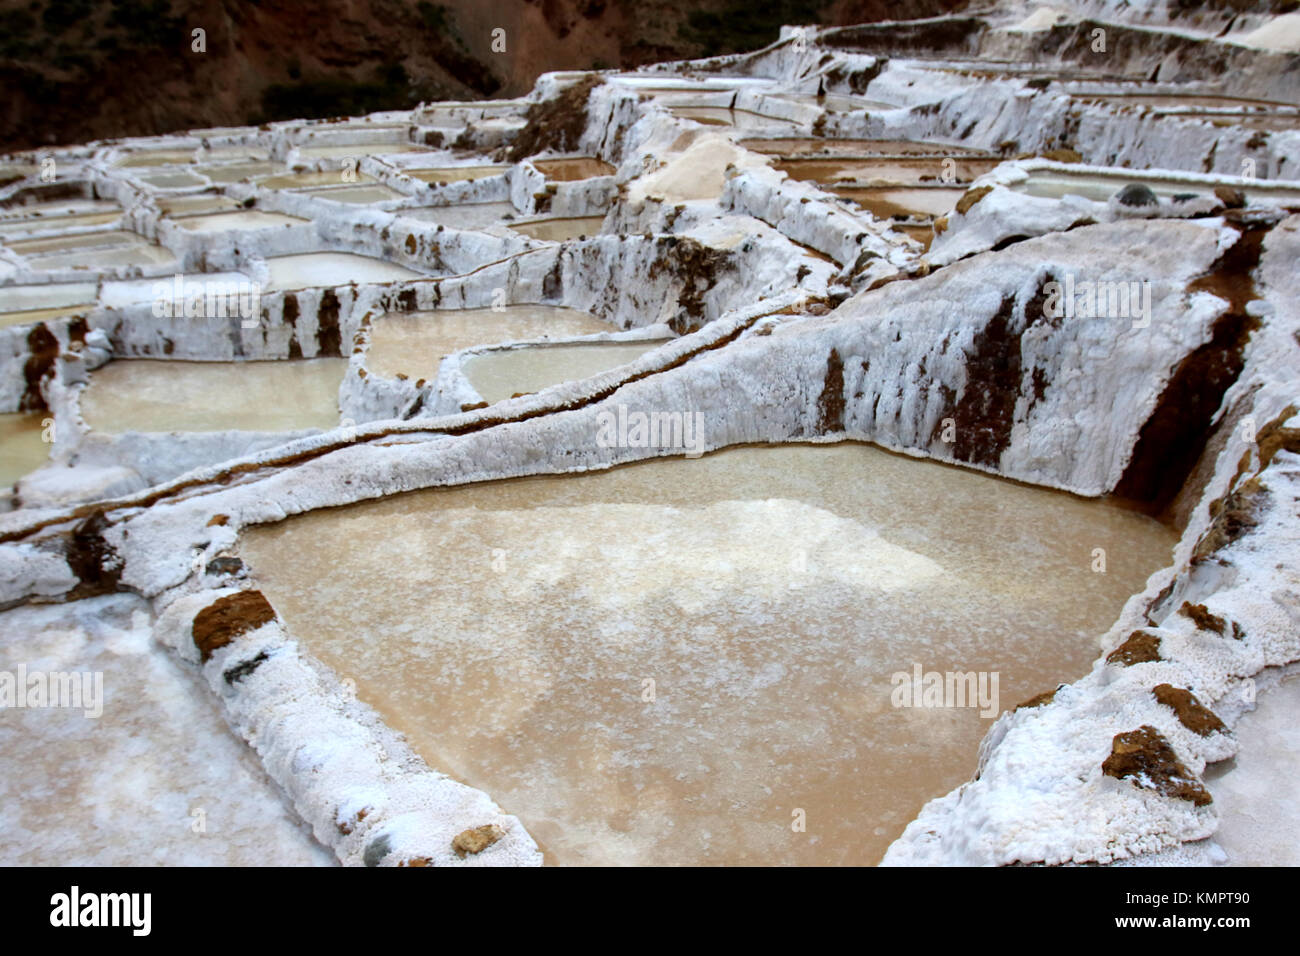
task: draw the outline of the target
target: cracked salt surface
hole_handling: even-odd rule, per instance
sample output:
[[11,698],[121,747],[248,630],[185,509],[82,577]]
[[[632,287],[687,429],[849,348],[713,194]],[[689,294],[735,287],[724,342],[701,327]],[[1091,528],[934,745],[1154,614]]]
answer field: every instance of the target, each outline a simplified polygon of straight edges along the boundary
[[[1148,573],[1166,563],[1175,535],[1152,520],[1121,508],[849,444],[740,448],[694,460],[660,460],[577,477],[528,479],[418,492],[245,530],[239,547],[258,583],[306,650],[331,666],[436,768],[487,792],[526,825],[553,863],[874,864],[925,802],[969,778],[988,720],[973,709],[895,709],[890,676],[919,664],[927,671],[997,671],[1002,709],[1089,671],[1098,638]],[[1092,571],[1096,547],[1106,550],[1107,573]],[[807,814],[807,832],[792,832],[792,812]]]
[[226,728],[219,701],[204,688],[196,675],[152,641],[147,603],[127,594],[55,605],[23,607],[0,613],[0,671],[103,672],[103,715],[89,720],[82,710],[59,708],[0,708],[0,865],[319,865],[335,865],[334,855],[314,840],[265,773],[255,754]]

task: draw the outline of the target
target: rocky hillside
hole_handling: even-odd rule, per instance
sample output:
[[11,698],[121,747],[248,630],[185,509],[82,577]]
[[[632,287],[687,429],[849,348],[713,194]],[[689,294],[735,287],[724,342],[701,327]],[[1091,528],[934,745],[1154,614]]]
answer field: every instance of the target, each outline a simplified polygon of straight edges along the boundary
[[[915,0],[897,5],[874,0],[647,0],[512,0],[488,4],[473,0],[324,0],[309,8],[283,0],[109,0],[6,0],[0,4],[0,86],[7,92],[0,110],[0,151],[77,141],[301,117],[322,117],[411,107],[422,101],[510,96],[527,92],[540,72],[564,69],[598,69],[754,49],[774,40],[782,22],[848,23],[891,17],[927,16],[964,5],[965,0]],[[200,45],[193,31],[204,30]]]

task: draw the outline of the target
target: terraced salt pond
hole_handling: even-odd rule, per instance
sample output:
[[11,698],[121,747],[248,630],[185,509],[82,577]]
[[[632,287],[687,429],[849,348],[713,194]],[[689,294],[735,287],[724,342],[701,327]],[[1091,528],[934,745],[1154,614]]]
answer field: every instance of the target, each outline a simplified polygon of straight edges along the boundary
[[402,375],[414,380],[433,381],[437,376],[440,363],[445,356],[461,349],[510,341],[528,341],[546,338],[564,338],[613,331],[613,326],[587,313],[562,307],[529,304],[509,306],[498,312],[490,308],[390,314],[376,320],[371,329],[366,363],[370,372],[387,377]]
[[548,241],[563,241],[596,235],[600,232],[605,216],[588,216],[586,217],[558,217],[534,220],[510,224],[509,228],[531,238]]
[[964,187],[953,187],[916,185],[912,186],[835,186],[832,190],[835,194],[854,202],[878,218],[934,217],[947,214],[966,191]]
[[[240,552],[297,641],[346,680],[435,767],[484,790],[523,821],[554,864],[873,864],[922,805],[969,778],[990,720],[973,708],[894,708],[892,675],[925,672],[999,672],[997,711],[1086,673],[1097,652],[1097,639],[1149,573],[1167,562],[1175,535],[1149,518],[1110,505],[846,443],[733,449],[696,460],[664,459],[578,476],[525,479],[419,492],[312,514],[243,532]],[[1092,571],[1096,547],[1107,552],[1106,573]],[[791,828],[801,810],[807,831]]]
[[[1058,199],[1069,194],[1097,201],[1105,201],[1131,182],[1147,185],[1157,196],[1167,198],[1181,194],[1212,195],[1215,183],[1161,178],[1134,173],[1076,173],[1052,170],[1031,171],[1028,178],[1011,186],[1017,191],[1036,197]],[[1284,186],[1273,186],[1257,179],[1254,183],[1243,183],[1233,188],[1240,188],[1247,198],[1274,203],[1285,206],[1300,206],[1300,189]]]
[[97,284],[92,282],[0,287],[0,327],[31,323],[86,311],[95,305],[97,294]]
[[47,413],[12,413],[0,414],[0,488],[6,488],[44,463],[48,458],[50,446],[44,439],[44,422],[50,417]]
[[785,159],[774,163],[774,168],[787,173],[793,179],[823,183],[842,181],[881,182],[897,184],[918,184],[926,182],[968,182],[996,167],[1001,161],[996,158],[937,157],[886,157]]
[[269,275],[268,289],[272,291],[320,286],[344,285],[351,282],[366,283],[388,282],[418,277],[422,274],[385,260],[350,253],[316,252],[274,257],[265,260]]
[[533,393],[556,384],[584,379],[629,363],[662,344],[665,340],[640,340],[631,342],[597,342],[561,345],[541,345],[490,351],[466,357],[461,369],[472,386],[484,400],[493,403],[521,394]]
[[731,109],[724,107],[698,106],[674,106],[669,108],[671,113],[678,118],[691,120],[705,125],[734,127],[739,129],[790,128],[798,125],[791,121],[742,109]]
[[517,215],[517,211],[511,202],[486,202],[484,203],[472,203],[450,206],[433,206],[401,209],[395,213],[405,218],[438,224],[447,228],[477,230]]
[[498,165],[466,165],[462,166],[429,168],[406,168],[402,171],[407,175],[427,183],[438,184],[472,181],[504,174],[511,167]]
[[271,228],[276,227],[290,227],[307,223],[309,220],[284,214],[254,210],[241,210],[193,216],[183,218],[177,223],[183,228],[190,231],[202,233]]
[[549,181],[578,181],[594,177],[612,175],[616,172],[615,167],[601,159],[590,157],[573,157],[547,160],[534,160],[533,164]]
[[327,429],[339,425],[338,389],[347,365],[346,359],[327,358],[294,361],[200,362],[141,360],[115,360],[93,372],[80,400],[82,417],[92,430],[115,435],[127,432],[202,432],[221,431],[280,432],[314,428]]

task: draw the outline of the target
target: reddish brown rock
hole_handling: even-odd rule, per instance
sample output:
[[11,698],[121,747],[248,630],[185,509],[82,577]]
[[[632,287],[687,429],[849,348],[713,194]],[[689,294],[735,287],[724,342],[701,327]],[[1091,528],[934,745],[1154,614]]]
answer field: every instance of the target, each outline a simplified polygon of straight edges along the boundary
[[252,631],[275,619],[275,611],[259,590],[242,591],[222,597],[196,615],[192,625],[192,635],[195,646],[199,649],[202,661],[206,663],[215,651],[227,645],[239,636]]
[[452,847],[458,857],[463,858],[467,855],[480,853],[500,840],[506,834],[502,828],[494,824],[483,826],[466,830],[456,836],[452,842]]
[[1103,774],[1119,779],[1129,779],[1138,787],[1155,791],[1166,796],[1190,801],[1198,807],[1210,804],[1213,798],[1199,780],[1182,763],[1167,740],[1153,727],[1145,725],[1137,729],[1116,735],[1113,739],[1112,753],[1102,764]]
[[1131,633],[1127,640],[1106,657],[1107,664],[1117,664],[1125,667],[1141,663],[1162,660],[1159,652],[1161,641],[1159,636],[1142,630],[1138,630]]
[[1171,708],[1182,724],[1197,735],[1206,736],[1218,732],[1225,732],[1227,728],[1214,712],[1203,706],[1189,690],[1165,683],[1156,686],[1153,690],[1153,694],[1158,702]]

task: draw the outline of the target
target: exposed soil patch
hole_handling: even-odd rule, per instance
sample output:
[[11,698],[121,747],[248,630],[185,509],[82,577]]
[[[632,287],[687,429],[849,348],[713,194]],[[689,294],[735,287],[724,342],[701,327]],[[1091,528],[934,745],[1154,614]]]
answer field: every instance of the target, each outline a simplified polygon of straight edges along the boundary
[[832,349],[829,354],[824,386],[817,403],[818,415],[817,430],[820,435],[843,431],[845,406],[843,364],[841,357],[836,349]]
[[526,115],[526,125],[518,134],[508,154],[508,161],[514,163],[547,150],[562,152],[578,151],[578,145],[588,121],[587,106],[591,92],[604,81],[600,76],[588,76],[566,88],[553,98],[531,105]]
[[46,377],[52,372],[59,353],[59,344],[57,339],[43,322],[33,327],[27,337],[28,356],[24,364],[24,374],[26,386],[18,407],[19,412],[44,411],[48,408],[41,386]]
[[1266,228],[1241,225],[1242,233],[1237,242],[1213,263],[1208,273],[1189,285],[1188,292],[1209,292],[1228,301],[1228,307],[1212,326],[1210,341],[1190,353],[1175,368],[1152,413],[1140,431],[1132,455],[1114,491],[1118,497],[1146,503],[1158,513],[1174,499],[1204,450],[1213,420],[1229,387],[1237,380],[1244,364],[1243,350],[1259,321],[1246,314],[1246,304],[1256,297],[1252,273],[1258,263]]
[[1009,441],[1022,377],[1020,335],[1012,330],[1015,297],[1006,297],[997,312],[975,336],[966,364],[967,381],[953,410],[956,433],[952,456],[955,460],[996,467]]

